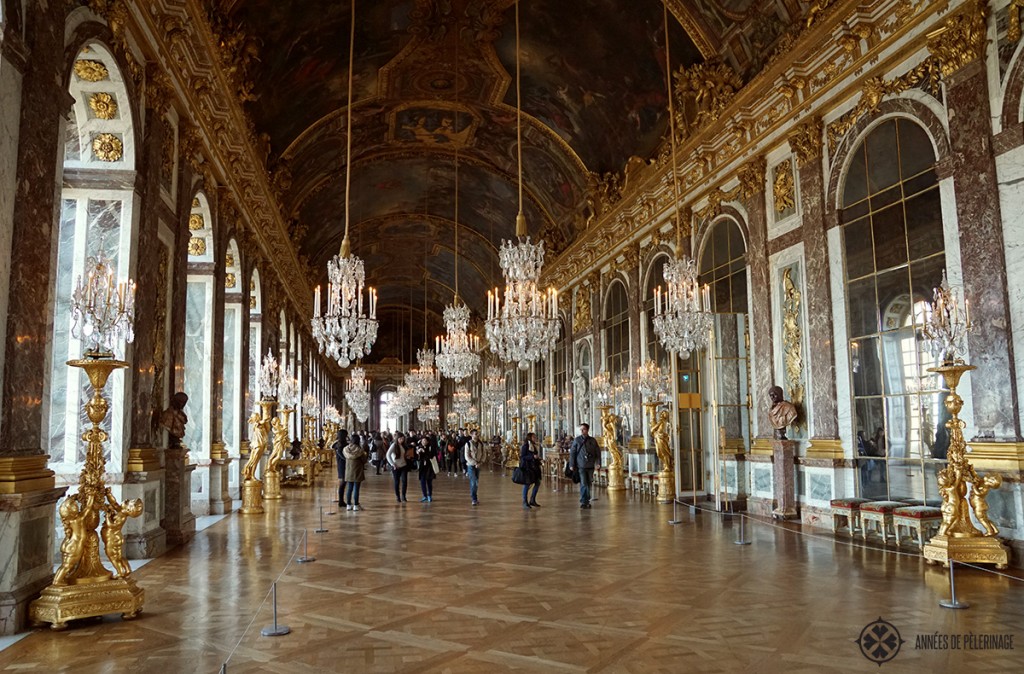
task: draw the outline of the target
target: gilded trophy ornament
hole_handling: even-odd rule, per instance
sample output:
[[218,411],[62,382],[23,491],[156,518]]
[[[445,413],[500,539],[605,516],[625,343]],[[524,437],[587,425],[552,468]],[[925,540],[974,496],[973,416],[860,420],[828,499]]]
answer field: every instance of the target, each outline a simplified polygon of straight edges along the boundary
[[774,209],[777,216],[795,208],[795,183],[793,172],[792,161],[787,159],[774,168],[773,192],[774,198]]
[[94,137],[92,143],[92,147],[94,156],[101,161],[110,162],[119,161],[123,156],[123,142],[118,136],[108,133],[101,133]]
[[89,98],[89,105],[96,118],[104,120],[112,120],[117,116],[118,110],[118,105],[115,99],[111,94],[102,92],[92,94]]
[[89,82],[96,82],[105,80],[109,78],[109,72],[105,65],[99,61],[87,59],[80,59],[75,61],[74,66],[74,72],[79,79]]

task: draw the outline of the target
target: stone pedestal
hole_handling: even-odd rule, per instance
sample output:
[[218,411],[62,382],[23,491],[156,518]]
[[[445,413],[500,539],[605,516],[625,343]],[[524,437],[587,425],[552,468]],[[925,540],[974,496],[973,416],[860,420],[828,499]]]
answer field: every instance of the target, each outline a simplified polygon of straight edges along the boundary
[[659,477],[657,502],[661,504],[670,504],[674,502],[676,497],[675,488],[675,475],[674,471],[666,469],[662,469],[657,476]]
[[[31,600],[52,581],[54,564],[56,503],[66,493],[66,488],[52,488],[54,475],[50,471],[49,488],[25,493],[0,493],[0,636],[13,635],[28,628],[28,606]],[[40,455],[44,469],[48,457]],[[6,486],[0,481],[0,487]]]
[[188,463],[188,449],[183,447],[176,449],[167,449],[165,453],[166,504],[165,517],[161,524],[167,533],[167,544],[178,545],[189,542],[195,536],[195,518],[191,509],[191,477],[196,465]]
[[608,474],[608,482],[607,491],[625,491],[625,476],[621,465],[613,465],[609,467]]
[[[215,454],[211,460],[210,469],[210,513],[216,515],[230,513],[233,507],[233,501],[231,497],[229,484],[231,459],[227,454],[221,451]],[[219,444],[222,451],[223,445]]]
[[266,470],[264,477],[263,499],[268,500],[278,500],[282,499],[281,486],[281,470]]
[[245,480],[242,485],[242,506],[238,512],[245,515],[252,515],[264,513],[262,492],[263,482],[253,479],[251,480]]
[[796,519],[798,515],[795,491],[795,454],[798,443],[793,440],[781,440],[773,439],[771,443],[773,464],[773,478],[775,507],[772,512],[773,517],[780,519]]
[[166,472],[160,464],[159,450],[152,448],[130,448],[129,453],[128,468],[122,488],[123,500],[138,498],[144,503],[142,516],[129,518],[124,525],[124,554],[127,559],[149,559],[163,554],[167,547],[166,531],[161,527],[159,514],[164,511]]

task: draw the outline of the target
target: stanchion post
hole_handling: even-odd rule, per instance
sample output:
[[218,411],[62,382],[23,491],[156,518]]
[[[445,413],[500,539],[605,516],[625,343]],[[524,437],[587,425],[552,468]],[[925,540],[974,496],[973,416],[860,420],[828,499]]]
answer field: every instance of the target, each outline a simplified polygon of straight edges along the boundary
[[319,509],[320,517],[320,524],[319,528],[315,530],[315,533],[321,534],[329,531],[324,527],[323,520],[323,509],[322,505]]
[[295,560],[299,563],[307,563],[316,561],[316,557],[310,557],[308,553],[308,529],[304,529],[304,533],[303,544],[304,550],[303,555]]
[[219,671],[219,674],[227,674],[227,663],[224,663]]
[[[328,512],[326,513],[328,516],[336,514],[334,510],[332,506],[333,500],[329,498],[328,501]],[[319,493],[322,493],[322,489],[321,487],[321,492]]]
[[261,635],[266,637],[275,636],[282,636],[290,633],[290,629],[287,625],[278,625],[277,606],[277,585],[276,580],[272,587],[273,619],[273,625],[264,627],[261,631]]
[[738,514],[740,524],[738,531],[737,538],[734,542],[735,545],[750,545],[752,541],[746,540],[745,533],[745,517],[743,513]]
[[683,522],[678,517],[678,498],[673,498],[673,518],[667,522],[671,525],[677,525]]
[[951,597],[948,601],[944,599],[939,601],[939,605],[942,607],[952,609],[965,609],[971,605],[966,602],[962,602],[957,599],[956,593],[954,571],[955,560],[949,558],[949,570]]

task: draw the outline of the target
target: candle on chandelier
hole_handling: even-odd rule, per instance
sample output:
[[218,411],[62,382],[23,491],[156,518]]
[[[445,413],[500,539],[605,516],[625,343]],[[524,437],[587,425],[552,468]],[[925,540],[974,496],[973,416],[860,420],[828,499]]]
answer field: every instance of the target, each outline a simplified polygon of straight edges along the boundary
[[440,354],[441,350],[441,338],[442,337],[438,336],[435,339],[435,349],[436,353]]
[[321,293],[321,289],[319,285],[314,289],[314,317],[319,317],[320,315]]

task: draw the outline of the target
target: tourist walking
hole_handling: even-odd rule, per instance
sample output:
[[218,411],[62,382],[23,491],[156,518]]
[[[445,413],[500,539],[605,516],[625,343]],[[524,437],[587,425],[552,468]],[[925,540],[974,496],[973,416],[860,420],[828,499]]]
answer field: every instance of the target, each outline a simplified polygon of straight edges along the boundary
[[431,460],[433,457],[436,463],[436,458],[429,445],[428,439],[423,437],[416,452],[416,460],[419,468],[418,472],[423,496],[420,502],[432,502],[432,488],[433,480],[436,474]]
[[580,479],[580,508],[585,509],[591,509],[591,488],[593,483],[594,471],[600,455],[600,451],[596,439],[589,435],[589,425],[585,423],[580,425],[580,435],[575,438],[570,449],[570,456],[569,461],[570,465],[577,473]]
[[408,477],[408,469],[406,455],[405,438],[401,431],[395,434],[394,441],[389,448],[386,454],[386,459],[391,468],[397,502],[400,503],[407,501],[406,497]]
[[467,473],[469,478],[471,502],[473,506],[479,506],[478,495],[478,486],[481,463],[485,460],[486,452],[485,446],[478,436],[478,431],[475,429],[470,432],[470,437],[465,446],[464,454],[465,461],[467,465]]
[[347,484],[346,501],[346,510],[358,511],[362,509],[359,503],[360,487],[365,478],[365,466],[367,453],[363,446],[359,435],[353,434],[350,444],[343,451],[345,459],[345,480]]
[[332,446],[335,453],[335,461],[337,468],[337,476],[339,481],[338,492],[338,500],[339,506],[346,506],[345,497],[345,465],[344,450],[348,444],[348,434],[346,429],[339,429],[335,441]]
[[[542,477],[542,471],[539,454],[539,449],[536,442],[535,433],[529,432],[520,450],[519,467],[524,476],[523,489],[523,508],[528,509],[541,506],[535,501]],[[532,486],[532,494],[528,493]]]

